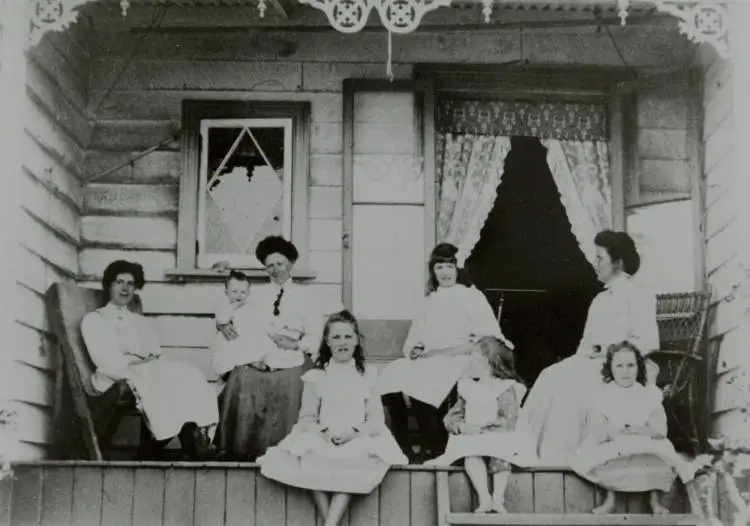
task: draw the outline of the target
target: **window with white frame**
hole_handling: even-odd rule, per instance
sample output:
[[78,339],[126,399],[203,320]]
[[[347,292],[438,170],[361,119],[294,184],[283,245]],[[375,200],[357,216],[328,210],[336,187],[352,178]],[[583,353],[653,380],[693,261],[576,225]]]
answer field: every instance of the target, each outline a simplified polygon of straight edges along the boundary
[[235,267],[257,267],[262,264],[253,255],[258,242],[269,234],[291,238],[292,154],[292,119],[206,119],[201,121],[201,154],[198,211],[198,268],[210,268],[216,261],[227,261]]
[[183,105],[183,133],[184,173],[181,182],[178,246],[178,269],[210,269],[216,262],[227,261],[233,268],[259,269],[263,266],[254,255],[259,241],[270,235],[279,235],[293,241],[300,251],[301,260],[305,260],[307,243],[308,118],[309,103],[219,102],[188,101]]

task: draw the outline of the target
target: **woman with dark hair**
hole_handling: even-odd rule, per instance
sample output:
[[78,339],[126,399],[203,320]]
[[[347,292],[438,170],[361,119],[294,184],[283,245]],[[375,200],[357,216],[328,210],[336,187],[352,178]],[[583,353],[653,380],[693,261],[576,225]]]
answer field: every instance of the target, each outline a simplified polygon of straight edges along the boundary
[[219,420],[215,394],[199,370],[190,364],[163,359],[156,331],[145,317],[128,309],[145,282],[142,265],[118,259],[104,270],[102,284],[105,306],[86,315],[82,321],[81,330],[90,357],[95,367],[93,387],[103,393],[118,381],[125,381],[135,396],[138,405],[155,439],[164,444],[178,434],[186,456],[193,459],[210,458],[214,452],[209,440]]
[[483,293],[469,284],[468,278],[457,265],[457,247],[448,243],[441,243],[434,247],[428,263],[428,292],[412,324],[403,348],[404,358],[388,364],[381,375],[379,386],[391,416],[392,429],[397,440],[406,454],[414,459],[414,455],[408,444],[407,416],[404,395],[410,397],[420,430],[422,460],[442,455],[449,435],[442,424],[443,417],[449,408],[451,401],[449,396],[462,374],[477,341],[484,336],[493,336],[505,341],[496,318]]
[[[521,415],[534,435],[538,455],[543,462],[566,465],[585,435],[586,411],[587,403],[603,385],[600,372],[606,349],[612,344],[627,341],[646,355],[659,347],[659,338],[656,317],[656,299],[654,294],[640,288],[632,277],[640,268],[640,258],[632,238],[626,233],[606,230],[597,234],[594,241],[597,249],[595,264],[598,279],[604,284],[605,290],[597,295],[590,306],[584,332],[576,354],[542,371],[526,400]],[[658,369],[654,362],[647,360],[650,381],[654,382]]]
[[[323,328],[325,312],[318,304],[309,287],[294,283],[291,278],[291,271],[299,256],[297,249],[292,243],[279,236],[269,236],[261,241],[256,248],[256,257],[265,267],[271,283],[251,287],[247,306],[277,349],[291,355],[298,352],[300,360],[283,360],[292,366],[283,369],[259,370],[251,364],[239,365],[223,376],[226,383],[219,402],[221,418],[216,442],[228,460],[253,460],[264,453],[268,447],[278,444],[289,432],[297,419],[302,392],[301,375],[311,367],[316,358]],[[216,327],[228,341],[239,337],[232,323]]]

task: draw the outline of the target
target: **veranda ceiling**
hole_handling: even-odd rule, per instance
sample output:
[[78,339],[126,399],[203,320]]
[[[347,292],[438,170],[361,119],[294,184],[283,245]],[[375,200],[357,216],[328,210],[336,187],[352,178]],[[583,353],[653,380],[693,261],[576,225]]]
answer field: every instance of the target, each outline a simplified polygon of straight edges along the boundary
[[[609,12],[614,12],[618,10],[616,0],[543,0],[494,0],[494,9],[505,10],[569,11],[576,11],[581,12],[592,11],[596,8]],[[258,0],[130,0],[131,5],[157,6],[166,4],[186,7],[195,6],[221,6],[230,7],[257,6]],[[654,10],[653,6],[647,3],[641,3],[634,1],[628,9],[632,12],[649,12]],[[453,0],[452,5],[458,7],[480,5],[480,0]],[[119,4],[121,0],[106,0],[110,4]],[[284,0],[290,4],[297,4],[296,0]]]

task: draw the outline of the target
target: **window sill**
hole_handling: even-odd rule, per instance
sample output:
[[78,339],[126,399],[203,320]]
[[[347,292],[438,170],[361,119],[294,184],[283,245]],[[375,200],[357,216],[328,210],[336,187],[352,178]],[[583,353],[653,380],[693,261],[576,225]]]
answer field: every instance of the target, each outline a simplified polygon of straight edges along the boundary
[[[176,269],[167,269],[164,273],[167,280],[177,282],[199,282],[222,281],[229,275],[229,271],[222,271],[207,269],[194,269],[190,270]],[[296,281],[307,281],[314,280],[317,276],[316,272],[306,268],[301,268],[292,270],[292,278]],[[268,281],[268,276],[266,271],[261,269],[242,269],[238,268],[232,270],[237,270],[242,272],[248,276],[252,281]]]

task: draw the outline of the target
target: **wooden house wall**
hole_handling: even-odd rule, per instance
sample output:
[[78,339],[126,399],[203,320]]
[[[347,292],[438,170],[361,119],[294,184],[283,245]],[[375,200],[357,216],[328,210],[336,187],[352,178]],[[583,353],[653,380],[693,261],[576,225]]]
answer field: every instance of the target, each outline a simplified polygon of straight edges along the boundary
[[[177,144],[168,144],[135,163],[84,186],[84,179],[98,176],[130,155],[152,146],[180,127],[180,103],[185,98],[311,101],[312,107],[309,196],[310,267],[318,274],[313,283],[323,305],[338,304],[342,287],[341,241],[342,227],[342,80],[351,77],[384,77],[387,43],[385,34],[370,31],[348,36],[329,31],[215,31],[215,27],[245,23],[241,8],[171,8],[163,26],[193,27],[196,31],[158,31],[145,35],[143,29],[153,21],[154,10],[135,7],[123,22],[117,6],[90,5],[76,24],[65,32],[50,34],[28,54],[27,91],[28,118],[24,122],[23,166],[18,176],[22,186],[18,229],[22,231],[13,339],[13,374],[23,457],[43,456],[49,442],[53,357],[41,295],[52,282],[81,276],[84,282],[95,286],[106,263],[119,256],[142,261],[152,282],[144,292],[146,308],[156,319],[167,355],[195,362],[208,373],[207,342],[212,330],[208,315],[220,290],[214,283],[194,282],[179,284],[166,280],[163,270],[175,266],[177,198],[182,156]],[[609,67],[627,65],[644,70],[669,67],[690,59],[692,45],[674,31],[648,25],[613,28],[620,54],[608,35],[593,28],[483,32],[425,32],[393,38],[395,77],[410,78],[415,63],[500,64],[523,56],[535,64]],[[681,151],[654,141],[650,130],[664,128],[679,144],[682,124],[644,124],[638,133],[643,152],[642,173],[674,172],[672,161],[680,161]],[[141,28],[140,33],[127,31],[132,24]]]
[[719,58],[712,49],[702,47],[700,51],[700,65],[704,75],[703,101],[704,117],[702,135],[705,196],[705,244],[707,280],[712,289],[712,309],[708,326],[709,345],[718,355],[716,374],[716,387],[713,404],[714,434],[747,435],[748,424],[746,412],[750,403],[750,364],[747,359],[750,325],[747,320],[745,292],[742,288],[747,287],[747,269],[742,261],[743,240],[747,241],[747,233],[742,225],[742,211],[747,205],[740,178],[747,175],[738,169],[740,158],[746,155],[738,141],[735,97],[737,97],[733,66],[729,61]]
[[[342,91],[344,78],[381,78],[385,77],[386,34],[368,32],[348,36],[332,32],[301,32],[205,31],[205,26],[235,25],[243,16],[231,8],[171,8],[162,26],[183,28],[175,31],[131,32],[127,25],[147,27],[155,11],[133,7],[124,22],[118,10],[99,5],[85,11],[91,28],[87,37],[94,52],[90,63],[88,108],[94,123],[83,166],[84,177],[97,179],[84,187],[79,263],[83,283],[96,287],[106,264],[119,257],[143,263],[149,283],[143,291],[145,311],[154,317],[166,355],[196,363],[211,379],[209,345],[213,324],[209,316],[222,290],[219,284],[193,280],[182,284],[166,278],[163,270],[176,268],[177,212],[182,160],[179,141],[168,143],[142,158],[101,178],[101,174],[138,153],[154,146],[181,128],[181,102],[185,99],[311,101],[311,123],[309,197],[309,266],[318,276],[308,285],[315,288],[323,305],[336,306],[342,295]],[[621,60],[606,33],[578,29],[527,32],[520,43],[518,31],[491,33],[421,33],[393,38],[395,78],[411,78],[414,63],[498,63],[517,58],[521,52],[535,63],[555,65],[622,66]],[[634,26],[617,33],[617,43],[629,65],[646,69],[671,66],[689,60],[691,47],[679,34],[658,28]],[[646,123],[641,134],[653,155],[644,159],[644,170],[671,171],[682,152],[665,146],[648,130],[669,128],[666,134],[678,141],[683,123]],[[183,30],[200,23],[204,30]],[[139,49],[133,60],[127,61],[136,45]]]
[[80,218],[84,192],[81,165],[91,130],[86,114],[89,55],[86,49],[85,24],[80,23],[64,33],[48,35],[27,54],[25,113],[21,173],[11,175],[20,178],[19,224],[3,226],[18,229],[20,241],[17,257],[17,287],[11,350],[14,354],[12,376],[15,387],[12,395],[18,415],[19,456],[26,458],[43,457],[50,442],[49,425],[54,394],[53,383],[54,358],[42,295],[53,282],[75,279],[78,273],[78,259]]
[[691,173],[688,149],[689,123],[688,104],[690,87],[683,84],[668,84],[661,87],[639,91],[636,96],[637,114],[636,160],[633,171],[626,176],[625,202],[627,207],[636,207],[651,203],[691,198]]

